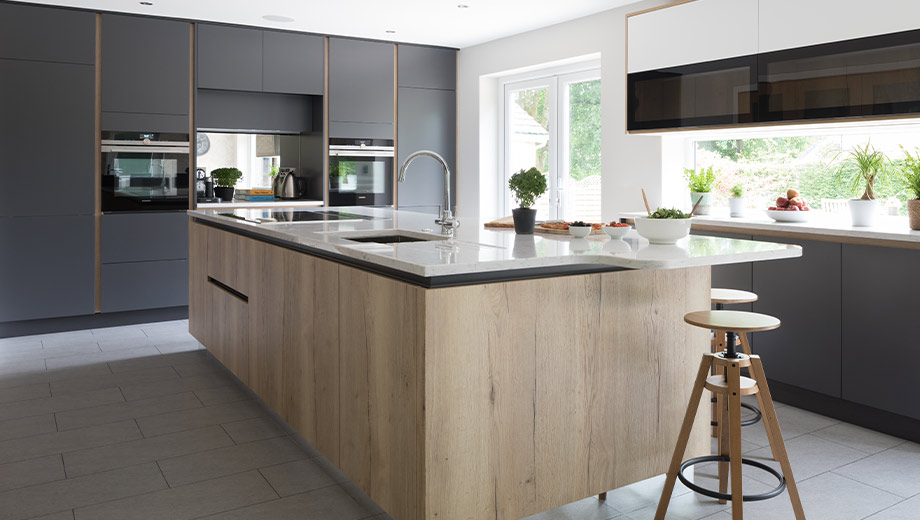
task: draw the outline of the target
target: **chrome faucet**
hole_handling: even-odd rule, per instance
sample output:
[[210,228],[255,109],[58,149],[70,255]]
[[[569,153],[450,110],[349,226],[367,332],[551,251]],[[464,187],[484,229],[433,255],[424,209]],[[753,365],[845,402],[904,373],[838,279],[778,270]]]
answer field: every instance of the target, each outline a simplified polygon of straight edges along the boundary
[[440,162],[444,170],[444,203],[440,212],[440,217],[434,221],[442,227],[442,234],[447,235],[453,235],[455,229],[459,226],[459,222],[452,214],[450,207],[450,172],[447,164],[443,157],[435,152],[428,150],[420,150],[409,155],[400,167],[398,177],[398,182],[405,182],[405,172],[410,163],[415,159],[421,156],[428,156],[433,158]]

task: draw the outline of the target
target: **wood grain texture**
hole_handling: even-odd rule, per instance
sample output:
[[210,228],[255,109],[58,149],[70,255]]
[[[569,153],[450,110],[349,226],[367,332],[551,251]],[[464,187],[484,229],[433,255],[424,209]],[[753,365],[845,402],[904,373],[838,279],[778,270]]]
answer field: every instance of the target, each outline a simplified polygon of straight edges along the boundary
[[209,335],[211,319],[210,306],[207,296],[209,292],[207,278],[207,260],[209,228],[190,220],[189,226],[189,332],[201,343],[206,346],[211,345],[213,341]]
[[243,239],[245,254],[243,263],[247,266],[249,321],[249,387],[274,410],[280,413],[282,409],[282,391],[283,363],[282,358],[285,311],[284,305],[288,281],[284,276],[286,249],[249,239]]

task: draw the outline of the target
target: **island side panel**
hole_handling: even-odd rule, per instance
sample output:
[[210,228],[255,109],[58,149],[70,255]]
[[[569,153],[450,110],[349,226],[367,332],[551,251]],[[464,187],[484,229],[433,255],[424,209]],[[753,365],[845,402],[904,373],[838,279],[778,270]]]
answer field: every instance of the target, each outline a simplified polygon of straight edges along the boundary
[[205,346],[211,343],[209,335],[211,319],[210,307],[207,297],[208,292],[207,285],[207,273],[208,228],[190,220],[189,225],[189,333]]
[[[709,267],[661,271],[630,271],[441,289],[427,291],[425,313],[428,318],[425,348],[426,518],[517,519],[665,472],[675,443],[700,357],[710,346],[707,332],[683,324],[684,313],[709,308]],[[708,420],[701,410],[686,457],[709,453]]]
[[339,468],[392,517],[399,520],[423,518],[423,421],[424,362],[423,351],[424,295],[425,289],[349,267],[339,266],[340,429]]

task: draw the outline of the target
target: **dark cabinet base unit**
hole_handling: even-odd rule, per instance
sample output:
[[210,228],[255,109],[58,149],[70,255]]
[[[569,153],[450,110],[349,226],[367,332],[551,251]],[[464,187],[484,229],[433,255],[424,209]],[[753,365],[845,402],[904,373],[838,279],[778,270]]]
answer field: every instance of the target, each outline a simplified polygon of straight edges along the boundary
[[101,309],[102,313],[134,310],[186,306],[188,305],[188,260],[170,260],[166,261],[134,262],[109,264],[103,264],[101,268]]
[[101,218],[101,260],[103,264],[127,262],[188,259],[188,216],[183,212],[106,213]]
[[29,320],[9,322],[0,322],[0,338],[4,338],[72,331],[131,325],[188,319],[188,306],[132,311],[101,313],[57,318]]

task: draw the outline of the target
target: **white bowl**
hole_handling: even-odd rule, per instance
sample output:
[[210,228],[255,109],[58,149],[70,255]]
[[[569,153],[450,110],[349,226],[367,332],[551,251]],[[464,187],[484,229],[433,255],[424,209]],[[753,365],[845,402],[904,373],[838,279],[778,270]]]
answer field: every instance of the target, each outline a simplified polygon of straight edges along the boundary
[[620,239],[624,237],[628,233],[631,228],[630,226],[615,227],[611,226],[604,226],[603,229],[605,233],[609,236],[614,239]]
[[573,236],[577,238],[585,238],[590,234],[592,230],[592,226],[569,226],[569,233]]
[[764,210],[768,217],[778,222],[807,222],[809,219],[811,211],[794,211],[772,210]]
[[652,244],[659,244],[670,245],[689,235],[691,224],[691,218],[679,219],[653,219],[649,217],[635,217],[636,229],[639,235],[645,238]]

